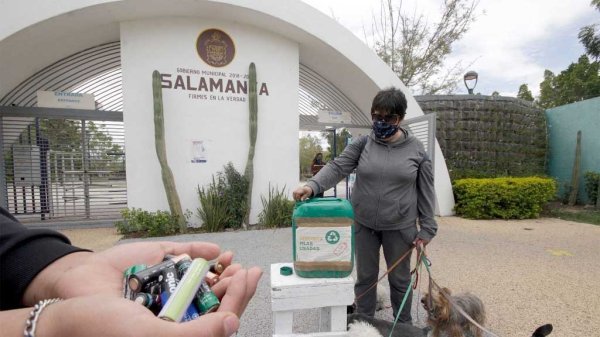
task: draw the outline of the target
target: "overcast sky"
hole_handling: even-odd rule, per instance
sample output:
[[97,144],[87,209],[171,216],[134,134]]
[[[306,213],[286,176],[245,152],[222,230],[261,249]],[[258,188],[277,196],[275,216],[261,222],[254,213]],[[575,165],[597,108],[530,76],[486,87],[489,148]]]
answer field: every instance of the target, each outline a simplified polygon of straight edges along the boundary
[[[449,65],[460,61],[479,74],[479,80],[475,91],[488,96],[494,91],[498,91],[501,95],[515,96],[521,84],[526,83],[535,96],[539,94],[539,84],[543,79],[543,71],[547,68],[556,74],[565,69],[585,52],[577,37],[580,28],[587,25],[600,22],[600,13],[590,6],[590,0],[480,0],[477,9],[477,18],[463,38],[454,45],[452,53],[448,59]],[[361,40],[365,42],[365,30],[369,41],[370,29],[373,15],[379,14],[380,0],[303,0],[307,3],[335,19],[351,31]],[[433,21],[439,17],[440,7],[443,0],[403,0],[404,6],[411,13],[415,10]],[[457,94],[467,93],[462,82],[457,89]]]

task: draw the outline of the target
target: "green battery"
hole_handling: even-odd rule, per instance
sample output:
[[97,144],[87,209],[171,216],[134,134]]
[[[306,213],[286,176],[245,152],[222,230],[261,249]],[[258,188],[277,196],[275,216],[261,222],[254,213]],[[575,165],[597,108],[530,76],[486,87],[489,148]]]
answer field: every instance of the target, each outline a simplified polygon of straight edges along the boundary
[[147,268],[148,267],[144,264],[137,264],[131,266],[124,271],[123,276],[123,297],[128,299],[133,300],[135,296],[135,292],[132,291],[128,284],[131,275]]
[[187,309],[194,299],[197,292],[200,287],[205,276],[209,269],[209,264],[205,259],[197,258],[192,261],[187,270],[179,282],[176,288],[162,308],[158,315],[159,318],[170,321],[176,322],[180,322]]
[[205,314],[213,312],[217,310],[220,304],[218,297],[214,293],[209,287],[205,280],[203,281],[201,286],[196,295],[195,302],[197,307],[200,314]]

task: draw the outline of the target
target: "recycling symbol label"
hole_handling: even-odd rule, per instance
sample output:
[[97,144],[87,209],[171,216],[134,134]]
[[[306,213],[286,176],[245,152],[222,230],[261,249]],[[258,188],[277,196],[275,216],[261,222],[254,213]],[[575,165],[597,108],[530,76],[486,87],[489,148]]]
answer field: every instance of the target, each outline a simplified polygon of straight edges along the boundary
[[338,231],[332,230],[331,230],[327,232],[325,236],[326,241],[330,244],[334,244],[338,243],[340,239],[340,235]]

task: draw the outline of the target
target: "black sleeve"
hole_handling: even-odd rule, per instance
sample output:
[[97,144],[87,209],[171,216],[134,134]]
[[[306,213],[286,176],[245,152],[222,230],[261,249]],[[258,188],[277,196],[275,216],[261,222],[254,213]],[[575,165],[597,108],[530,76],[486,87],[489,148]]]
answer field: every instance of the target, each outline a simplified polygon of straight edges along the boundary
[[71,245],[67,237],[55,231],[44,229],[28,229],[20,223],[7,211],[0,207],[0,310],[13,309],[23,307],[22,298],[27,287],[37,274],[54,261],[68,254],[83,250]]

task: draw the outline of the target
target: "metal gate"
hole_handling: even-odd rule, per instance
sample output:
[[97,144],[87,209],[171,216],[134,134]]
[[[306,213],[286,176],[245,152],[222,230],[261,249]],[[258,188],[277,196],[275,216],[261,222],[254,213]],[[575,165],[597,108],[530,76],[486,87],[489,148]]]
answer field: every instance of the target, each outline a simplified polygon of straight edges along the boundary
[[91,219],[116,218],[120,216],[120,210],[127,207],[125,170],[124,131],[121,112],[107,111],[89,111],[36,108],[0,107],[0,144],[3,154],[1,160],[2,198],[2,206],[22,221],[34,221],[54,219]]
[[401,125],[408,128],[414,136],[422,142],[426,152],[430,158],[432,165],[432,171],[435,172],[435,157],[436,123],[436,113],[432,113],[404,120]]

